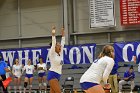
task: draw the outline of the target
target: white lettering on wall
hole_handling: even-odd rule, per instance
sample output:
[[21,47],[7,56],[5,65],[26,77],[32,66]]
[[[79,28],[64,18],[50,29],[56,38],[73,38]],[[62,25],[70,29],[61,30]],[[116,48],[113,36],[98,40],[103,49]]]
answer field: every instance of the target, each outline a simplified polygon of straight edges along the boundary
[[[27,64],[29,57],[29,50],[22,50],[24,51],[20,50],[22,51],[17,51],[18,53],[19,59],[19,63],[22,64],[23,59],[25,62],[25,66]],[[23,58],[23,52],[25,56]]]
[[36,65],[37,61],[38,61],[39,57],[41,54],[41,49],[35,49],[37,50],[32,50],[33,56],[33,65]]
[[[127,51],[129,46],[130,48],[131,46],[131,48],[134,53],[134,45],[132,44],[126,44],[123,48],[123,52],[122,53],[123,59],[125,62],[129,62],[128,58],[128,54],[129,55]],[[132,62],[133,60],[133,56],[131,60]]]
[[16,51],[3,51],[1,52],[5,61],[9,61],[10,66],[14,65],[13,64],[14,59],[14,55]]
[[[69,59],[71,64],[75,64],[73,63],[79,64],[81,59],[81,53],[79,49],[80,48],[74,47],[70,49],[69,55]],[[73,55],[76,55],[76,62],[74,62],[74,58]],[[75,51],[75,52],[74,53],[74,51]],[[77,54],[74,54],[75,53]]]
[[[83,64],[86,63],[86,58],[85,60],[86,57],[84,56],[87,56],[90,62],[91,63],[92,63],[94,58],[93,57],[94,54],[93,53],[94,46],[90,46],[90,49],[86,46],[81,47],[83,48]],[[90,51],[91,51],[91,52],[90,53]]]

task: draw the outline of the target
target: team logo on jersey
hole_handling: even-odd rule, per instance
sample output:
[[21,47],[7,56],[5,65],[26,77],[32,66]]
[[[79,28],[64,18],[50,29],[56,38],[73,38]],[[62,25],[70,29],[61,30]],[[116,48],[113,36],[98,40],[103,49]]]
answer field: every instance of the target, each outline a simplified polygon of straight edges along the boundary
[[28,67],[28,71],[31,71],[30,67],[29,69]]

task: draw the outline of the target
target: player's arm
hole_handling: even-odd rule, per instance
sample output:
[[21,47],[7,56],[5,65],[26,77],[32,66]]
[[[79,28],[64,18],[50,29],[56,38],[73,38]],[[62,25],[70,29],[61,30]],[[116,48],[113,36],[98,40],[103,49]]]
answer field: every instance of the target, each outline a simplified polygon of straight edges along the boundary
[[114,65],[114,60],[112,59],[113,60],[108,60],[107,65],[103,74],[103,78],[104,84],[107,84],[107,80]]
[[26,65],[25,67],[23,63],[22,66],[22,74],[23,74],[26,68]]
[[50,55],[53,55],[51,54],[55,52],[56,39],[55,34],[55,29],[56,31],[55,26],[53,26],[52,29],[52,43],[50,51]]
[[61,30],[62,37],[61,40],[61,50],[60,54],[63,60],[63,50],[65,43],[65,34],[64,27],[62,27]]

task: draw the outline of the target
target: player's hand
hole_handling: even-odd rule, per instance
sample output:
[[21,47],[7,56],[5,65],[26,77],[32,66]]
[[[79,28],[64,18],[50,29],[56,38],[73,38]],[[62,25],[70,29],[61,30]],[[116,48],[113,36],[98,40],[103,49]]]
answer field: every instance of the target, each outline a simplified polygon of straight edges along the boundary
[[108,83],[104,85],[104,89],[110,89],[111,88],[111,84]]
[[64,27],[62,27],[61,30],[62,37],[66,36],[65,35],[64,31]]
[[2,81],[3,80],[1,76],[0,77],[0,81]]
[[136,56],[133,57],[134,63],[136,63],[136,59],[137,61]]
[[130,78],[134,76],[132,75],[129,76]]
[[43,67],[39,67],[38,70],[43,70]]
[[129,77],[128,77],[123,80],[129,80]]
[[55,26],[52,26],[52,36],[55,36],[55,32],[56,28]]

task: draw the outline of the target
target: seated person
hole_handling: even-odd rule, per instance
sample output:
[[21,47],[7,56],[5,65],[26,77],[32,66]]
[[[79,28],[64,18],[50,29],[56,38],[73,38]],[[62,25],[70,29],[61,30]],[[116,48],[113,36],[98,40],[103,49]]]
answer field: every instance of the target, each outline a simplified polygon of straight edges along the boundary
[[133,66],[131,66],[128,71],[127,70],[124,74],[124,79],[120,81],[119,82],[119,93],[121,93],[122,87],[122,85],[129,84],[131,85],[131,92],[129,93],[133,93],[132,90],[133,90],[135,85],[134,82],[135,75],[133,70]]

